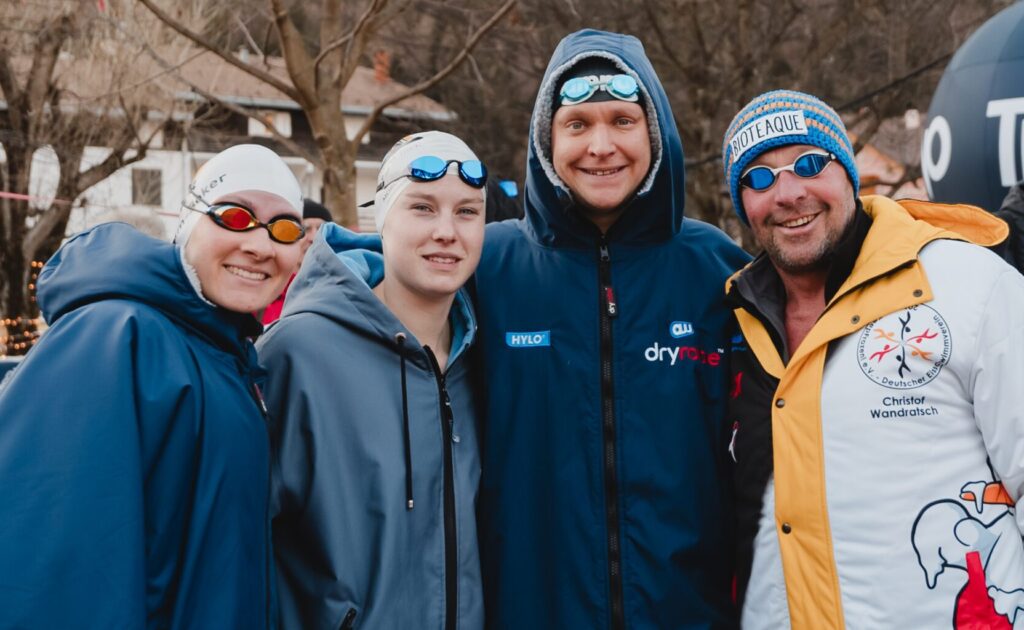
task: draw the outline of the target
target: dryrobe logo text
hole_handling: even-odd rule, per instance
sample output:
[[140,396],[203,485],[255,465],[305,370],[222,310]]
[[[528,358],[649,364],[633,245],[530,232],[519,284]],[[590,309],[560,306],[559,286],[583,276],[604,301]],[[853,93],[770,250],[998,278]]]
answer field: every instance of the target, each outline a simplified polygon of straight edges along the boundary
[[715,367],[720,365],[723,349],[711,352],[692,346],[662,346],[656,342],[644,351],[644,358],[650,362],[668,362],[670,366],[674,366],[678,362],[692,361]]
[[551,345],[551,340],[550,331],[537,331],[533,332],[506,332],[506,343],[509,347],[516,348],[547,347]]
[[939,313],[927,305],[918,305],[883,317],[865,327],[857,342],[857,361],[863,373],[874,382],[892,389],[912,389],[926,384],[938,376],[943,366],[948,363],[951,352],[951,338],[947,324]]

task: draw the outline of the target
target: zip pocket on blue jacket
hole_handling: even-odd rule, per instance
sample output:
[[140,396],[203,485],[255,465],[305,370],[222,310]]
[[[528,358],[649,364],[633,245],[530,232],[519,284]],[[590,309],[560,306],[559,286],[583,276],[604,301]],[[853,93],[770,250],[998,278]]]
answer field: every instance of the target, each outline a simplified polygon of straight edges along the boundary
[[355,621],[357,614],[357,612],[355,608],[350,608],[344,617],[338,630],[353,630]]

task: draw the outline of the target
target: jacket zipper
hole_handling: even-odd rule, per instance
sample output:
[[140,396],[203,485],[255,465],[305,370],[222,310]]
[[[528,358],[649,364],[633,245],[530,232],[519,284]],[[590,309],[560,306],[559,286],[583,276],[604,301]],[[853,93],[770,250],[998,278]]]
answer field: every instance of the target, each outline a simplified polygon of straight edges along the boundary
[[354,622],[357,615],[355,608],[350,608],[346,614],[338,630],[351,630],[354,626]]
[[[264,568],[266,596],[265,614],[266,622],[266,628],[272,628],[271,611],[272,591],[271,582],[273,578],[271,568],[271,559],[272,551],[269,543],[272,527],[270,516],[270,506],[272,486],[272,464],[269,457],[266,474],[267,489],[265,499],[265,513],[264,517],[267,530],[267,543],[264,551],[265,557]],[[261,390],[256,382],[250,379],[251,392],[260,410],[264,423],[264,428],[267,434],[269,448],[269,412]]]
[[611,280],[611,260],[606,237],[602,235],[599,242],[600,328],[601,392],[605,497],[611,615],[611,626],[613,630],[624,630],[625,626],[623,597],[618,500],[616,425],[614,404],[613,373],[612,319],[619,315],[619,306],[616,300]]
[[443,497],[445,549],[445,630],[455,630],[457,621],[458,601],[457,558],[453,458],[453,429],[454,417],[448,392],[446,388],[446,378],[441,370],[434,354],[429,347],[424,347],[437,381],[440,403],[442,438],[444,452],[443,465],[444,488]]

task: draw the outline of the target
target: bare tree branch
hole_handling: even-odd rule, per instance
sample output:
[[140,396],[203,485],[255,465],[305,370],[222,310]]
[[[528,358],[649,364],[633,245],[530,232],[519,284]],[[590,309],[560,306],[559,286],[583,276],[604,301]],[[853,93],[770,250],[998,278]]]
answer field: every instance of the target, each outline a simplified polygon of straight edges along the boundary
[[11,67],[9,55],[0,55],[0,89],[3,93],[8,104],[7,111],[12,120],[12,127],[16,129],[25,127],[24,117],[27,113],[27,109],[19,103],[23,98],[23,94],[18,87],[12,66]]
[[51,82],[61,47],[72,31],[72,19],[70,15],[64,14],[44,29],[37,43],[23,96],[23,104],[30,113],[30,128],[38,128],[45,116],[45,109],[42,105],[49,96]]
[[296,88],[292,93],[292,98],[306,109],[314,109],[318,103],[316,96],[316,76],[312,67],[311,58],[303,43],[302,36],[289,16],[282,0],[270,0],[283,56],[290,76]]
[[387,0],[372,0],[372,2],[358,19],[354,27],[347,33],[324,47],[314,60],[314,70],[318,69],[320,63],[328,54],[350,41],[360,33],[361,33],[366,23],[378,8],[378,5],[386,4]]
[[663,52],[666,56],[678,70],[684,74],[688,74],[686,67],[675,53],[675,47],[669,44],[669,41],[661,27],[659,17],[652,3],[654,0],[644,0],[644,10],[648,18],[648,24],[654,32]]
[[198,94],[208,101],[230,111],[258,121],[266,127],[274,139],[286,146],[289,150],[320,167],[321,160],[290,138],[282,134],[272,122],[263,118],[256,112],[242,107],[228,101],[224,100],[192,82],[176,72],[173,66],[159,55],[154,49],[144,42],[139,42],[154,61],[163,68],[168,71]]
[[434,86],[456,69],[459,65],[470,53],[483,36],[488,32],[513,8],[518,0],[508,0],[480,27],[466,43],[462,50],[456,55],[448,65],[426,80],[376,104],[352,139],[352,143],[359,144],[372,126],[386,108],[414,95],[420,94]]
[[256,42],[252,36],[249,30],[241,19],[237,13],[233,15],[243,35],[250,46],[260,57],[264,62],[264,66],[266,63],[266,56],[264,52]]
[[296,89],[269,72],[242,61],[232,54],[212,45],[201,36],[186,27],[154,4],[153,0],[137,0],[153,13],[161,22],[199,46],[215,54],[228,63],[273,87],[295,101],[301,101]]

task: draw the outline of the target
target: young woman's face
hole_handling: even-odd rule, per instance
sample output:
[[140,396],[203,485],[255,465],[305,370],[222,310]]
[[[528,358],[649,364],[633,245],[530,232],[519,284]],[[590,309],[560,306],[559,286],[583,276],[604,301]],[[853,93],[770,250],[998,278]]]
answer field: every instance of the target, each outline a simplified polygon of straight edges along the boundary
[[[200,218],[186,243],[186,259],[194,268],[199,278],[203,295],[211,302],[228,310],[245,313],[257,312],[278,297],[303,256],[302,240],[288,244],[273,242],[267,230],[261,227],[245,232],[234,232],[218,225],[209,216]],[[237,203],[251,209],[259,221],[265,223],[282,216],[294,217],[301,222],[301,217],[289,203],[275,194],[258,191],[242,191],[218,198],[211,203]]]
[[475,270],[480,258],[484,235],[485,213],[483,191],[465,184],[453,169],[439,180],[428,182],[414,182],[408,185],[388,212],[382,231],[385,277],[389,282],[421,299],[433,300],[449,298],[462,287]]

